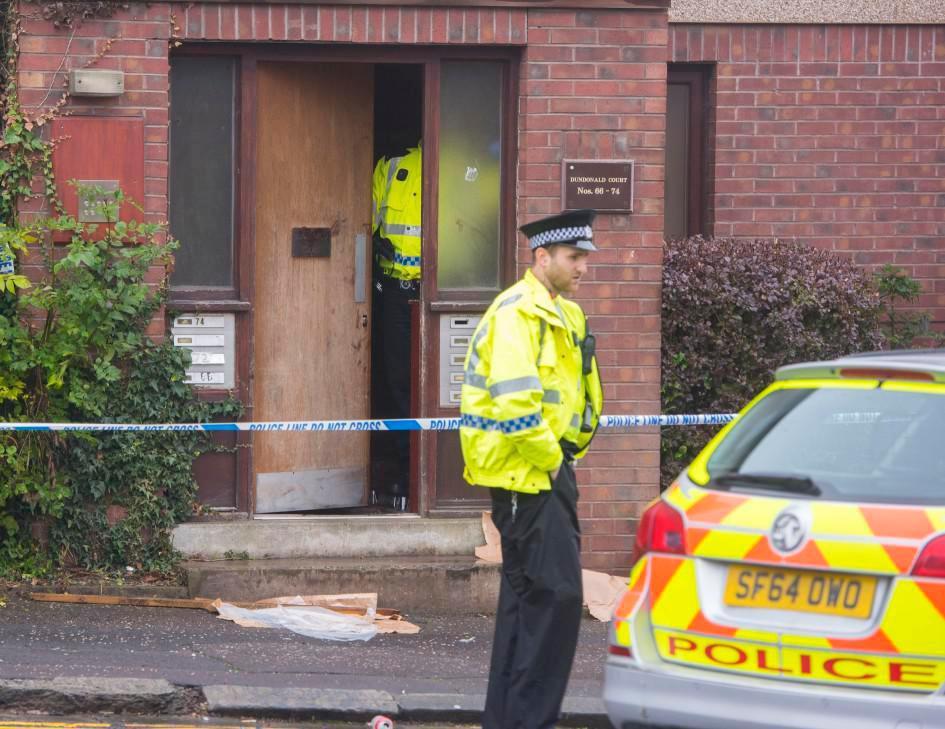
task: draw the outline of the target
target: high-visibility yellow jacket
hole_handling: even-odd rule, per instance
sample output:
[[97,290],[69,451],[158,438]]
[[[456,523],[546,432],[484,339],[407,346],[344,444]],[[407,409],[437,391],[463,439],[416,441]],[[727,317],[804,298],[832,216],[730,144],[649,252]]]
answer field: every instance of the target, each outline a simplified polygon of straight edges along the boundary
[[580,306],[559,296],[553,299],[540,281],[529,270],[520,281],[499,295],[485,313],[472,338],[466,358],[461,400],[461,444],[465,463],[464,478],[472,484],[502,488],[533,494],[551,488],[549,473],[561,465],[563,454],[560,441],[569,441],[576,458],[584,454],[597,426],[603,399],[596,359],[590,355],[584,368],[581,345],[587,334],[586,319]]
[[379,258],[379,264],[385,274],[397,279],[410,280],[420,279],[421,246],[422,151],[418,147],[408,149],[406,155],[389,159],[381,158],[375,167],[372,186],[373,200],[373,230],[391,242],[394,250],[393,259]]

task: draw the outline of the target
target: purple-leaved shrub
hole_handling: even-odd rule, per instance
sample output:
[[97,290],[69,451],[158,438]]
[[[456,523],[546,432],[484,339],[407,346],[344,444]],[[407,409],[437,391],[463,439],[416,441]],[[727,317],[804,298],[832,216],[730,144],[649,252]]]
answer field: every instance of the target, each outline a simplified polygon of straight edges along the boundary
[[[665,243],[662,300],[662,412],[667,413],[720,413],[737,411],[771,381],[775,368],[788,363],[824,359],[883,347],[880,300],[867,272],[840,255],[804,245],[777,240],[708,239],[696,237]],[[661,432],[661,484],[664,489],[707,442],[716,429],[707,427],[668,427]]]

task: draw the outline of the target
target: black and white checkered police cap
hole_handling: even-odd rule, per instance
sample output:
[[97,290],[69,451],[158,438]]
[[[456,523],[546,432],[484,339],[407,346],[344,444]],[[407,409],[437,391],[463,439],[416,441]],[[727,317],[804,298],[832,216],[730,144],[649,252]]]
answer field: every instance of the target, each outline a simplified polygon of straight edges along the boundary
[[591,225],[595,214],[594,210],[575,210],[540,219],[522,226],[520,230],[528,239],[530,249],[534,250],[540,247],[555,244],[573,245],[581,250],[590,251],[598,250],[593,243],[593,233]]

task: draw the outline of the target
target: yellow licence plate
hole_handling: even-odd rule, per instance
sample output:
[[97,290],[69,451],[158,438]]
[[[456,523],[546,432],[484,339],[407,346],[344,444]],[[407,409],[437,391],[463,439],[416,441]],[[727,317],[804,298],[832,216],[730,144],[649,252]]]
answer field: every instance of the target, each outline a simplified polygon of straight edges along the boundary
[[744,565],[734,565],[729,567],[724,599],[725,603],[732,606],[775,609],[818,613],[866,619],[870,614],[876,589],[876,578],[871,576]]

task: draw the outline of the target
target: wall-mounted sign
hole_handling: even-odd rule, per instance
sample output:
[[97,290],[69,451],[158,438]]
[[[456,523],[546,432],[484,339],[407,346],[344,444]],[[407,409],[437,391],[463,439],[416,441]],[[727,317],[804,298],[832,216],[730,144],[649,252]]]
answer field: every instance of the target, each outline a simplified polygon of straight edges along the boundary
[[633,171],[634,164],[632,160],[562,160],[562,195],[561,206],[563,210],[588,209],[602,211],[633,212]]
[[[107,222],[109,218],[105,205],[112,203],[117,207],[118,204],[113,194],[119,189],[119,180],[77,180],[79,206],[78,215],[78,221],[96,223]],[[111,214],[117,218],[117,210]]]
[[4,253],[0,253],[0,274],[13,274],[15,271],[14,262],[14,258],[10,255]]

